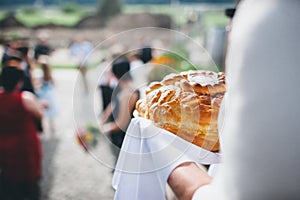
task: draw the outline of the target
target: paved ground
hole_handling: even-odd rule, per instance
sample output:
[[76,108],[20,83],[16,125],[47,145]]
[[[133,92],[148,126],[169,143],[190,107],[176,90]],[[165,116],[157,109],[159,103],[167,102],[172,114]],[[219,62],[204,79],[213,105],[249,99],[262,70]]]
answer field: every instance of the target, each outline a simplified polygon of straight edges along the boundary
[[[100,200],[113,199],[114,191],[111,186],[112,175],[110,166],[112,166],[113,160],[106,138],[102,136],[96,150],[93,150],[91,154],[84,152],[82,148],[78,145],[75,136],[75,121],[86,122],[90,117],[87,111],[84,115],[78,111],[83,111],[89,107],[88,102],[95,97],[95,106],[96,108],[99,100],[97,91],[90,91],[89,95],[85,94],[81,86],[81,81],[77,86],[76,81],[78,74],[76,70],[60,70],[54,70],[54,77],[56,82],[56,86],[55,90],[59,107],[60,114],[56,120],[56,132],[52,133],[48,131],[47,124],[45,124],[45,131],[41,136],[43,148],[43,177],[41,182],[42,190],[42,199],[48,200]],[[73,109],[73,101],[75,98],[77,103],[74,107],[78,107]],[[74,121],[74,110],[76,110],[76,119]],[[92,87],[95,87],[94,83],[91,83]],[[74,85],[77,87],[74,93]],[[95,71],[90,74],[95,74]]]

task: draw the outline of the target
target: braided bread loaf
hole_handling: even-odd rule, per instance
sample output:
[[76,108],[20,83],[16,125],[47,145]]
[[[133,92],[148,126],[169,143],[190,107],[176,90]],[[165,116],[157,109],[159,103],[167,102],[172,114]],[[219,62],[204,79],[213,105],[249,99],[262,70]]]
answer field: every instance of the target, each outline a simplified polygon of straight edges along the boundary
[[141,99],[137,102],[136,106],[139,116],[143,117],[152,121],[159,127],[169,131],[190,142],[201,147],[214,152],[219,150],[219,143],[217,126],[218,114],[221,101],[225,92],[225,78],[224,73],[218,73],[201,70],[194,70],[175,74],[171,74],[167,76],[160,82],[154,82],[150,84],[146,91],[146,99]]

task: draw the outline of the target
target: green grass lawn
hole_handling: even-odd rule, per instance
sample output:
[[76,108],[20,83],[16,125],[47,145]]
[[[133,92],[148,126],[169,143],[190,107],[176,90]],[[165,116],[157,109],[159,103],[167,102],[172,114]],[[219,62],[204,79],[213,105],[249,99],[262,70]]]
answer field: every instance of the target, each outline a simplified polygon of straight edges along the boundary
[[[51,68],[58,69],[76,69],[79,67],[75,65],[51,65]],[[89,70],[90,69],[93,69],[97,67],[99,64],[100,63],[92,63],[88,65]]]

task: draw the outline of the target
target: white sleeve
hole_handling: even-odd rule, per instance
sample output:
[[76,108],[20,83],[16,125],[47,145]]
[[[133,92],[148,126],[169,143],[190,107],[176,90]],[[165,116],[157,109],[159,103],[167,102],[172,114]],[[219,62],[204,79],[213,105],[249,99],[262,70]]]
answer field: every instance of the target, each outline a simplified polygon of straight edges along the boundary
[[292,0],[267,0],[263,1],[255,0],[244,0],[240,5],[233,21],[226,64],[227,92],[227,98],[225,104],[225,118],[223,130],[223,165],[212,185],[200,188],[194,195],[194,200],[211,199],[225,200],[252,199],[258,200],[271,199],[300,199],[300,170],[296,170],[300,164],[300,143],[300,125],[299,121],[300,111],[299,101],[300,97],[299,81],[300,67],[300,44],[299,40],[300,32],[300,1]]
[[197,190],[193,196],[192,200],[220,200],[223,198],[220,198],[220,194],[216,192],[215,193],[216,189],[213,185],[208,185],[204,186]]

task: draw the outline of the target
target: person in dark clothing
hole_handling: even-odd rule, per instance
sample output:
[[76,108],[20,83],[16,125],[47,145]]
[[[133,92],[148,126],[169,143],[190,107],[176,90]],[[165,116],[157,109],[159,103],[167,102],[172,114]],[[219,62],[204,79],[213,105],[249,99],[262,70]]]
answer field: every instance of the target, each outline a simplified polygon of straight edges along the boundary
[[100,85],[99,87],[101,91],[102,103],[103,103],[102,108],[102,110],[105,110],[109,104],[110,104],[113,91],[113,87],[112,89],[109,85]]
[[34,88],[32,83],[31,70],[31,64],[29,60],[28,54],[29,48],[28,46],[21,46],[17,48],[17,51],[20,52],[21,57],[22,59],[20,65],[20,67],[24,70],[25,76],[24,75],[23,85],[21,90],[23,91],[27,91],[31,92],[35,94]]
[[103,123],[100,127],[100,129],[103,133],[108,135],[113,145],[113,153],[117,160],[119,153],[119,149],[121,148],[126,131],[129,124],[133,116],[133,112],[135,108],[136,103],[139,98],[139,91],[135,89],[133,81],[129,72],[130,70],[130,62],[126,59],[122,58],[115,61],[112,66],[112,71],[114,75],[118,81],[118,85],[113,93],[112,98],[112,102],[108,106],[105,111],[102,118],[101,122]]
[[[19,47],[15,49],[16,50],[7,55],[6,59],[4,63],[3,68],[10,67],[16,67],[24,72],[24,74],[22,82],[23,83],[20,89],[22,91],[27,91],[36,94],[32,83],[31,74],[31,66],[28,57],[28,52],[29,48],[25,46],[21,47]],[[39,119],[35,119],[36,127],[39,133],[43,132],[43,128],[42,123]],[[2,85],[2,81],[0,78],[0,86]]]
[[34,93],[34,88],[31,79],[31,67],[28,56],[29,47],[25,46],[20,46],[18,47],[10,50],[6,52],[4,56],[5,56],[2,60],[2,68],[14,66],[12,67],[16,67],[24,71],[25,75],[23,78],[23,85],[21,89],[23,91],[28,91]]
[[51,48],[48,43],[48,36],[45,34],[41,34],[43,35],[40,35],[38,39],[38,43],[36,45],[34,49],[34,58],[37,62],[38,60],[41,55],[49,55],[51,52],[52,51]]

